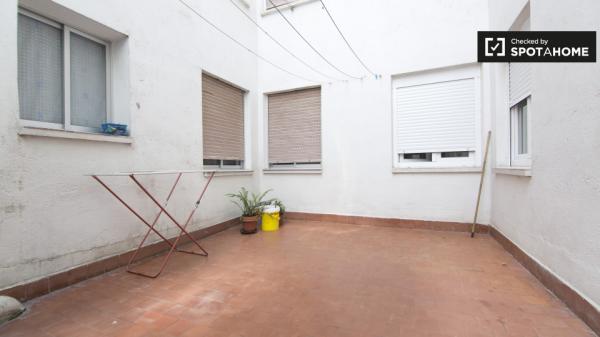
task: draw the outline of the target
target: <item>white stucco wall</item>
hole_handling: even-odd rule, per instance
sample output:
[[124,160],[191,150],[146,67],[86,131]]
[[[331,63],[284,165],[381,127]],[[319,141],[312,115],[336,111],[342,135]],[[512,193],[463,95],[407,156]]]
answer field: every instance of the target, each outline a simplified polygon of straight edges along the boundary
[[[0,207],[0,289],[29,281],[134,248],[145,228],[92,179],[83,175],[92,172],[202,168],[201,70],[205,70],[247,89],[249,168],[255,169],[255,174],[215,178],[193,224],[192,229],[214,224],[240,214],[223,195],[244,185],[254,189],[274,188],[273,195],[281,198],[292,211],[467,222],[472,220],[479,178],[478,173],[392,173],[392,76],[476,62],[476,31],[490,29],[507,30],[526,2],[519,0],[480,0],[368,1],[327,0],[332,14],[362,59],[382,77],[336,82],[322,81],[322,151],[323,169],[321,174],[265,174],[265,110],[263,93],[315,85],[292,77],[261,62],[212,29],[175,1],[101,1],[56,0],[58,3],[129,36],[126,42],[126,92],[119,92],[119,101],[132,129],[133,145],[18,135],[17,38],[17,0],[0,1]],[[487,173],[479,222],[490,223],[545,266],[597,305],[600,301],[600,245],[600,214],[594,207],[600,204],[598,169],[600,85],[600,68],[596,64],[539,64],[534,66],[532,113],[533,156],[532,178]],[[190,4],[233,36],[289,70],[305,76],[321,79],[282,51],[241,15],[228,1],[188,0]],[[366,73],[343,44],[319,3],[314,1],[283,11],[314,45],[341,68],[355,75]],[[532,30],[585,30],[600,26],[600,6],[595,0],[579,0],[579,5],[558,1],[534,1],[531,6]],[[488,129],[504,133],[499,111],[507,109],[504,65],[481,65],[482,110],[481,140]],[[301,42],[276,12],[262,16],[262,3],[258,0],[248,9],[268,31],[295,53],[324,72],[340,77]],[[195,174],[183,180],[173,204],[175,216],[184,217],[203,179]],[[150,217],[156,209],[121,178],[108,179]],[[163,196],[172,177],[164,176],[145,181]],[[490,158],[495,166],[504,150],[495,144]],[[170,226],[165,219],[160,227]]]
[[[524,177],[496,174],[493,183],[492,224],[522,249],[598,307],[600,303],[600,212],[597,208],[600,204],[600,159],[598,155],[600,147],[600,113],[600,65],[596,63],[581,64],[567,63],[533,64],[531,117],[532,151],[532,177]],[[592,0],[579,0],[574,2],[552,1],[531,1],[531,30],[592,30],[600,27],[600,2]],[[527,1],[512,1],[498,0],[490,2],[490,21],[492,29],[507,30]],[[508,110],[505,91],[505,65],[494,65],[497,76],[494,85],[496,124],[498,132],[508,132],[502,126],[503,112]]]
[[[91,141],[24,136],[17,135],[19,110],[17,78],[17,0],[0,1],[0,154],[0,289],[35,279],[134,248],[145,230],[144,226],[97,183],[84,173],[142,170],[202,169],[201,71],[206,70],[255,93],[257,80],[256,59],[209,27],[176,1],[121,1],[115,0],[96,2],[72,0],[61,0],[57,2],[83,15],[128,35],[129,90],[118,94],[125,96],[134,143],[130,145]],[[254,187],[255,178],[251,175],[215,178],[193,221],[192,230],[236,217],[240,213],[223,195],[242,186]],[[189,0],[199,11],[228,29],[232,35],[251,46],[256,46],[256,33],[252,25],[238,17],[229,3],[209,0]],[[176,217],[183,219],[190,209],[204,179],[197,174],[186,176],[179,186],[176,199],[171,202]],[[109,178],[110,182],[143,209],[143,214],[149,217],[157,211],[149,202],[139,202],[144,197],[122,178]],[[172,176],[153,179],[141,178],[164,199]],[[254,94],[248,96],[248,114],[255,114],[256,103]],[[161,227],[173,227],[164,216]],[[254,133],[248,137],[253,142]],[[172,229],[170,235],[177,235]]]
[[[487,28],[487,1],[445,1],[437,0],[415,1],[352,1],[330,0],[325,3],[356,51],[373,71],[382,75],[381,80],[369,75],[366,79],[322,84],[322,174],[261,174],[262,188],[274,188],[277,195],[294,211],[367,216],[468,222],[472,221],[480,175],[476,173],[416,173],[392,174],[392,76],[412,72],[476,62],[476,32]],[[366,74],[343,42],[318,1],[305,3],[283,11],[312,44],[340,68],[353,75]],[[292,51],[323,72],[340,77],[339,73],[330,67],[305,45],[277,13],[273,12],[261,17],[261,24]],[[269,65],[259,64],[259,89],[266,93],[310,85],[302,80],[289,81]],[[259,51],[265,55],[271,55],[288,69],[315,78],[320,77],[289,56],[261,33],[259,37]],[[479,218],[481,223],[488,223],[490,214],[489,183],[486,183]],[[482,140],[489,127],[489,104],[484,94],[481,135]],[[266,168],[265,152],[260,150],[260,168]],[[259,105],[263,110],[259,118],[265,117],[263,97],[259,97]],[[263,120],[259,140],[265,142],[265,129]],[[487,68],[481,74],[483,84],[487,79]]]

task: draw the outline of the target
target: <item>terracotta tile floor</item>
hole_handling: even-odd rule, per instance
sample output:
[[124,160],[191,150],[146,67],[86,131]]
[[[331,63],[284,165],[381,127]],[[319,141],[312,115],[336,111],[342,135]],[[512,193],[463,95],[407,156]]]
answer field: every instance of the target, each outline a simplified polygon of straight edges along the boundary
[[[478,236],[474,241],[463,233],[440,232],[302,221],[290,221],[280,232],[241,236],[235,227],[202,241],[211,255],[207,258],[178,254],[160,278],[151,280],[132,275],[120,269],[30,302],[28,314],[0,328],[0,336],[190,336],[213,337],[226,336],[245,337],[424,336],[546,337],[561,336],[594,336],[586,326],[555,298],[489,236]],[[143,268],[155,266],[160,260],[152,259]]]

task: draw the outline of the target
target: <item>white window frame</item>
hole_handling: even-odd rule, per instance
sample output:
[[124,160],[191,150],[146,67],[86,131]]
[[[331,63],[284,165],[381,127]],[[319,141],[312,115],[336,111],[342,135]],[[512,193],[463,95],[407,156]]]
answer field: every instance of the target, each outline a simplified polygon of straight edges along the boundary
[[96,128],[72,125],[71,122],[71,103],[70,90],[71,86],[70,79],[70,39],[71,33],[76,34],[105,46],[106,82],[106,120],[108,123],[111,119],[112,96],[111,93],[111,58],[110,43],[71,27],[51,20],[27,10],[19,8],[18,13],[29,17],[33,19],[62,30],[63,36],[63,96],[63,124],[44,122],[32,120],[22,119],[19,114],[20,124],[25,127],[30,127],[78,132],[91,133],[100,133],[100,126]]
[[[477,64],[466,64],[446,68],[434,69],[404,75],[394,76],[392,79],[391,102],[392,100],[392,131],[393,169],[430,169],[475,168],[479,166],[481,162],[481,147],[482,137],[481,133],[482,121],[481,86],[481,67]],[[408,159],[403,158],[403,153],[409,153],[397,148],[396,139],[396,123],[395,112],[396,100],[394,92],[395,88],[436,83],[448,81],[464,80],[465,79],[473,79],[475,82],[475,102],[476,106],[475,117],[476,138],[475,139],[475,148],[458,149],[453,151],[421,152],[431,154],[431,161]],[[468,157],[442,158],[442,153],[447,152],[468,152]]]
[[[510,159],[511,167],[520,167],[527,168],[531,167],[531,95],[529,95],[513,105],[510,109],[510,143],[511,141],[510,150],[511,154]],[[522,154],[519,153],[519,143],[520,139],[519,130],[519,120],[518,116],[520,107],[524,101],[527,107],[527,124],[526,128],[527,134],[527,152]]]

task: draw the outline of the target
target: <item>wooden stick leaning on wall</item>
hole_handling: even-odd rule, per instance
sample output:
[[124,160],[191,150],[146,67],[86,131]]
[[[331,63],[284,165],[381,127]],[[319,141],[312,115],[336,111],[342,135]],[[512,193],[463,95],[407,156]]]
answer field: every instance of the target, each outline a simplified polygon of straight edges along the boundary
[[479,209],[480,202],[482,189],[486,170],[488,153],[489,149],[490,142],[491,136],[491,131],[488,131],[485,149],[482,168],[478,193],[477,198],[476,207],[473,221],[471,229],[471,238],[473,238],[475,234],[476,227],[476,223]]

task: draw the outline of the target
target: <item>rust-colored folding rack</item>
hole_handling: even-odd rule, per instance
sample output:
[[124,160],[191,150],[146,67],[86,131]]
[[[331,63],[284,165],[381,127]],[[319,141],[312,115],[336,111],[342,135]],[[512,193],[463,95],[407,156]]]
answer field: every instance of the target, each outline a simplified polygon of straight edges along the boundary
[[[183,174],[188,173],[203,172],[205,171],[149,171],[147,172],[138,172],[103,174],[95,174],[89,175],[101,185],[132,213],[148,227],[146,234],[129,260],[126,271],[130,273],[150,278],[156,278],[163,272],[173,252],[178,252],[203,256],[208,256],[208,253],[199,243],[187,230],[187,228],[216,172],[210,172],[208,179],[188,216],[183,224],[177,221],[171,213],[166,208]],[[143,192],[155,205],[159,207],[159,211],[151,223],[145,219],[129,204],[111,188],[100,178],[108,176],[127,176],[136,186],[140,188]],[[171,248],[163,259],[159,270],[153,274],[149,274],[134,270],[133,265],[137,256],[152,231],[156,234]],[[141,183],[137,176],[144,175],[157,175],[164,174],[175,175],[176,177],[163,204]],[[180,229],[179,234],[172,243],[154,227],[163,213]],[[183,236],[188,237],[191,242],[202,251],[198,252],[183,250],[179,250],[177,247],[180,241]]]

